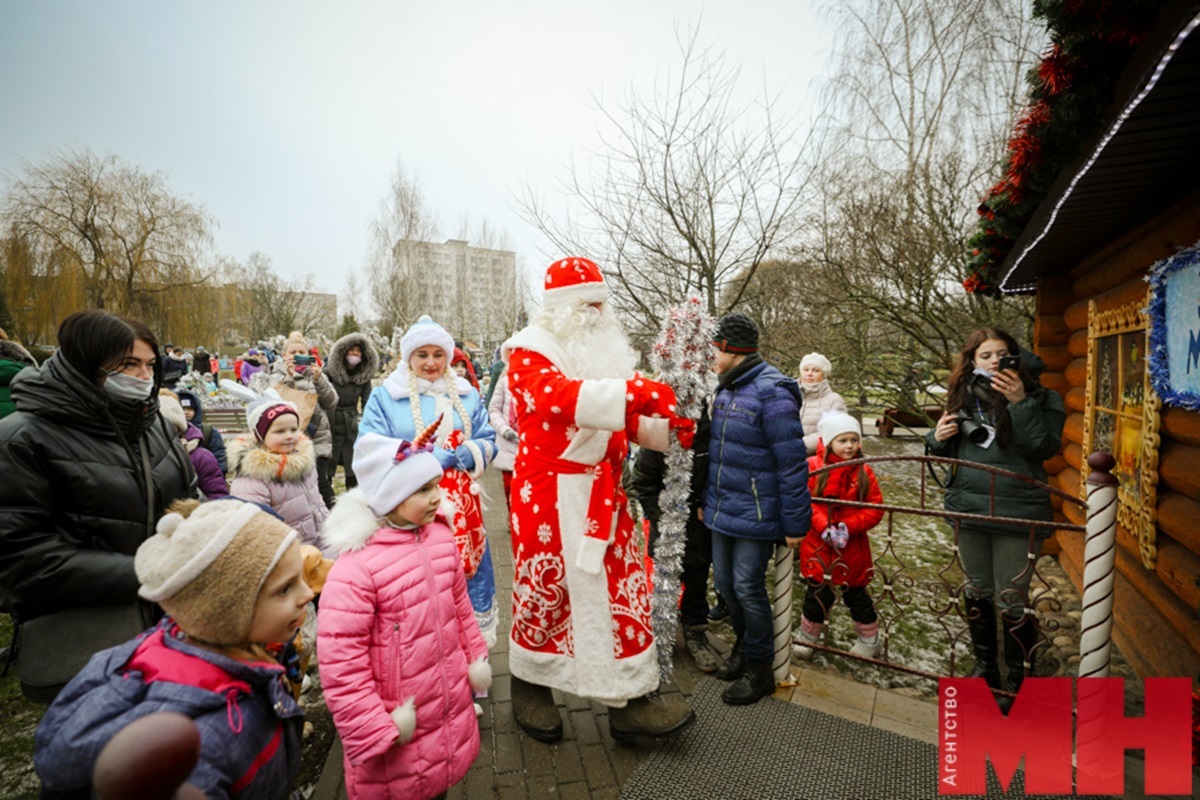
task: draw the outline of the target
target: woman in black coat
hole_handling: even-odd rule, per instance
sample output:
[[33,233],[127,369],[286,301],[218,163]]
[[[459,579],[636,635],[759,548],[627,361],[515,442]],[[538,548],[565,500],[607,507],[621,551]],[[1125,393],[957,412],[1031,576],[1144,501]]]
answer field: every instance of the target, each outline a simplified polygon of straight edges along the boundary
[[[55,667],[74,673],[95,651],[129,638],[154,620],[156,610],[138,601],[138,581],[132,564],[137,547],[151,535],[165,508],[176,499],[196,496],[194,471],[176,436],[158,412],[158,390],[163,378],[156,338],[142,323],[101,310],[86,310],[68,316],[58,329],[59,349],[37,369],[24,370],[10,386],[17,411],[0,422],[0,566],[0,604],[17,617],[23,689],[27,678],[42,678],[49,700],[59,687],[50,675],[27,675],[24,662],[45,645],[41,637],[57,632]],[[87,637],[73,635],[73,627],[82,609],[95,616],[86,621]],[[56,613],[54,626],[27,623]]]
[[333,446],[331,466],[331,480],[339,464],[344,468],[346,490],[354,488],[358,483],[352,468],[353,451],[358,432],[358,424],[373,387],[372,379],[378,374],[380,366],[379,356],[369,337],[360,333],[350,333],[338,340],[331,348],[324,373],[338,394],[338,403],[330,418]]

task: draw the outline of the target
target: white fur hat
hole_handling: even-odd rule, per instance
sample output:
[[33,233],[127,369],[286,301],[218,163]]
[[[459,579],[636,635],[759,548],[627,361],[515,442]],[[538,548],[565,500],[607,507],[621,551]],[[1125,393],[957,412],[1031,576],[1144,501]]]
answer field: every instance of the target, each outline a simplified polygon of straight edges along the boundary
[[172,394],[166,393],[159,393],[159,413],[174,426],[178,434],[182,435],[187,431],[188,423],[180,400]]
[[417,321],[410,326],[401,339],[401,358],[402,366],[407,366],[414,351],[424,345],[433,345],[443,348],[449,360],[453,355],[455,348],[453,337],[440,325],[432,320],[429,315],[422,315]]
[[580,257],[568,257],[555,262],[548,267],[545,276],[543,295],[543,303],[546,308],[559,307],[573,303],[585,304],[609,301],[609,291],[600,268],[591,260]]
[[355,442],[352,466],[368,505],[376,515],[385,516],[407,499],[430,480],[443,474],[442,465],[431,452],[419,450],[408,455],[401,455],[401,449],[410,443],[404,440],[391,438],[375,433],[365,433]]
[[823,413],[818,423],[818,430],[820,438],[827,446],[841,434],[852,432],[856,434],[861,438],[861,428],[859,422],[853,417],[846,413],[832,410]]
[[800,368],[810,365],[816,367],[821,370],[826,379],[830,378],[832,368],[831,363],[826,357],[816,352],[812,352],[805,355],[800,362]]

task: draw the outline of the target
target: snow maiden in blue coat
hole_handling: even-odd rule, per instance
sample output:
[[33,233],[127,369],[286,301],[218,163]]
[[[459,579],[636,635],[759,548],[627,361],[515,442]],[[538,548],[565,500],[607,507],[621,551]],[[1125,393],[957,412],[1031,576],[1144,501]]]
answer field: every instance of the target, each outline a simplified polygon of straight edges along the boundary
[[234,500],[178,504],[157,525],[158,532],[141,545],[134,559],[142,598],[160,604],[167,614],[157,627],[127,643],[98,653],[59,695],[40,722],[35,739],[34,766],[43,783],[43,798],[91,797],[92,773],[97,757],[112,736],[132,722],[157,712],[179,712],[191,718],[200,732],[200,758],[188,781],[210,798],[288,799],[299,768],[303,714],[284,682],[284,671],[263,646],[290,640],[301,623],[306,603],[314,596],[303,578],[303,561],[294,530],[253,504]]
[[365,408],[358,430],[359,439],[368,433],[412,441],[439,420],[434,453],[446,472],[441,486],[448,503],[453,507],[452,526],[468,584],[468,591],[481,631],[490,648],[496,642],[498,621],[493,567],[484,526],[477,478],[496,455],[495,434],[479,392],[450,368],[450,358],[454,351],[454,340],[446,330],[424,315],[401,337],[401,361],[380,387],[373,390]]
[[797,547],[810,528],[811,514],[807,464],[800,413],[800,392],[796,382],[762,360],[758,352],[758,329],[752,319],[738,312],[720,319],[716,333],[718,389],[712,407],[709,452],[709,475],[702,520],[712,530],[714,582],[728,605],[737,641],[731,655],[717,670],[716,677],[733,682],[721,696],[729,704],[751,704],[774,691],[772,614],[765,584],[765,572],[776,545],[785,540]]

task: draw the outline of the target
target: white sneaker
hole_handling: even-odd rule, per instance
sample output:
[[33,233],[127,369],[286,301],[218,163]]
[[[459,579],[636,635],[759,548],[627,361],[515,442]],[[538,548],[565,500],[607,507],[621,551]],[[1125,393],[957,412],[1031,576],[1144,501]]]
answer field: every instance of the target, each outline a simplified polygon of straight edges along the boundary
[[807,661],[812,659],[815,651],[807,645],[819,642],[819,637],[810,637],[800,631],[794,639],[792,651],[794,656],[798,659]]

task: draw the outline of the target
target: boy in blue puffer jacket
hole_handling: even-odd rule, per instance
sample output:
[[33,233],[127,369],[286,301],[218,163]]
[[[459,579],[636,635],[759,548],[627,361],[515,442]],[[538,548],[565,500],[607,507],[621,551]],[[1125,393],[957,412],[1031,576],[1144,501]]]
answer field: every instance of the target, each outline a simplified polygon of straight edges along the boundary
[[776,545],[784,541],[797,548],[810,527],[811,515],[807,462],[800,416],[801,399],[798,384],[762,359],[758,352],[758,327],[745,314],[733,313],[720,319],[714,338],[718,387],[712,407],[708,481],[702,519],[712,532],[714,582],[727,603],[737,640],[731,655],[716,671],[717,678],[733,682],[721,695],[726,704],[748,705],[774,692],[772,611],[765,584],[765,572]]

